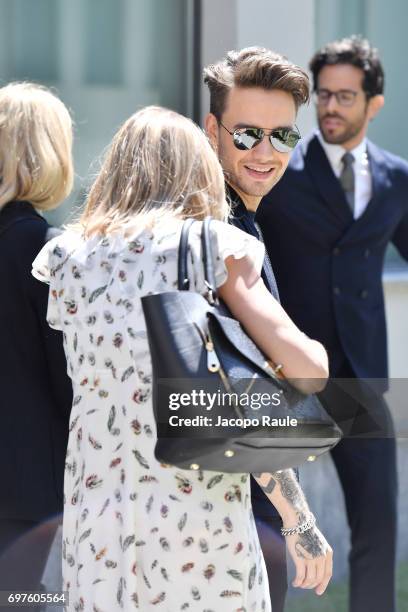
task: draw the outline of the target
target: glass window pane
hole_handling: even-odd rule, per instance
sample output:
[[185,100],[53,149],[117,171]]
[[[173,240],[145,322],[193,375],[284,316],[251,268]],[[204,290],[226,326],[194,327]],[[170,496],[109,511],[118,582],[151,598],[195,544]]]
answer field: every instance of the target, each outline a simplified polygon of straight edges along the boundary
[[10,29],[10,51],[9,78],[13,80],[22,80],[26,79],[45,82],[56,82],[58,74],[58,55],[57,51],[58,37],[58,4],[53,0],[13,0],[12,5]]
[[365,0],[315,0],[315,37],[316,49],[330,41],[356,34],[366,35],[367,15],[367,6]]
[[[160,0],[150,0],[154,14],[154,41],[160,41],[160,44],[154,44],[152,50],[151,74],[153,82],[160,92],[160,104],[184,112],[186,104],[186,59],[185,32],[187,27],[186,18],[186,9],[184,0],[173,0],[167,3]],[[199,74],[197,78],[202,78]]]
[[84,0],[85,18],[85,79],[88,84],[115,85],[122,83],[123,30],[123,0]]

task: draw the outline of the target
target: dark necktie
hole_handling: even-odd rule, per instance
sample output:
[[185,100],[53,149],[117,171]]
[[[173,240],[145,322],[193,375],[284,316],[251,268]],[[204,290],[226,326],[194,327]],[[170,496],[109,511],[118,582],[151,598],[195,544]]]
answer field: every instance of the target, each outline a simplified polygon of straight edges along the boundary
[[345,194],[345,196],[351,211],[354,217],[355,191],[355,177],[353,165],[355,159],[352,153],[346,152],[342,157],[343,168],[339,180]]

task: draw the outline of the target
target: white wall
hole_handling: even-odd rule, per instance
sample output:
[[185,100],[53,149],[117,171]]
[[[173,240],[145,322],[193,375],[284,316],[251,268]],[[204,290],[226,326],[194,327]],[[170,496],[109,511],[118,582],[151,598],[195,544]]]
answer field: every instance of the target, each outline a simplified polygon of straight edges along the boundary
[[[287,0],[283,2],[279,0],[237,0],[237,48],[256,45],[267,47],[285,55],[293,62],[305,69],[315,49],[315,0]],[[299,111],[298,123],[301,133],[305,135],[312,127],[314,122],[314,110],[312,104],[308,108],[304,108]]]
[[[224,57],[227,51],[237,48],[237,5],[236,0],[223,0],[219,2],[214,2],[214,0],[202,0],[201,31],[201,60],[202,68]],[[202,82],[201,93],[201,120],[202,126],[205,115],[209,112],[209,95],[208,88]]]
[[[203,0],[202,9],[202,66],[222,58],[228,50],[242,48],[248,46],[263,46],[284,54],[292,61],[306,69],[308,61],[313,54],[315,34],[314,9],[314,0],[288,0],[284,2],[276,0],[222,0],[218,2],[211,0]],[[311,104],[308,108],[299,110],[298,125],[302,134],[306,134],[312,127],[314,120],[314,111]],[[202,88],[202,115],[207,114],[209,103],[206,88]]]

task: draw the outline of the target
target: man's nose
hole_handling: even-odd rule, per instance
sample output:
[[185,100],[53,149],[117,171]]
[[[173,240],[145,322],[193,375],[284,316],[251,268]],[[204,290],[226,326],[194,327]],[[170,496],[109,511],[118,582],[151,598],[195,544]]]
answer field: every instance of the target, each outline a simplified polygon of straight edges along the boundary
[[270,141],[270,140],[269,136],[265,135],[264,136],[262,140],[255,148],[258,155],[263,155],[261,156],[266,157],[270,158],[274,155],[275,151]]
[[338,109],[338,104],[336,96],[332,93],[330,96],[326,106],[326,109],[330,112]]

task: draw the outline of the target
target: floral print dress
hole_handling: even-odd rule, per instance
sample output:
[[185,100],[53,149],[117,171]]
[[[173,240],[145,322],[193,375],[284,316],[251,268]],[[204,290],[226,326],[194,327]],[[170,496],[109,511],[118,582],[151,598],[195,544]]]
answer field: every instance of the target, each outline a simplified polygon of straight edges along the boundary
[[[33,276],[50,284],[47,319],[51,327],[63,331],[68,370],[74,389],[64,487],[63,554],[63,588],[69,592],[68,611],[108,612],[136,610],[166,612],[262,612],[271,610],[266,572],[251,508],[249,475],[184,470],[160,464],[154,457],[155,429],[151,396],[152,372],[140,297],[148,293],[172,290],[176,287],[177,252],[181,223],[176,220],[126,237],[122,234],[86,239],[70,229],[48,243],[33,263]],[[212,225],[217,284],[222,284],[227,277],[224,258],[249,256],[260,271],[264,254],[262,245],[252,237],[229,225],[215,221]],[[196,290],[204,292],[199,237],[200,223],[194,223],[191,235],[189,273]]]

